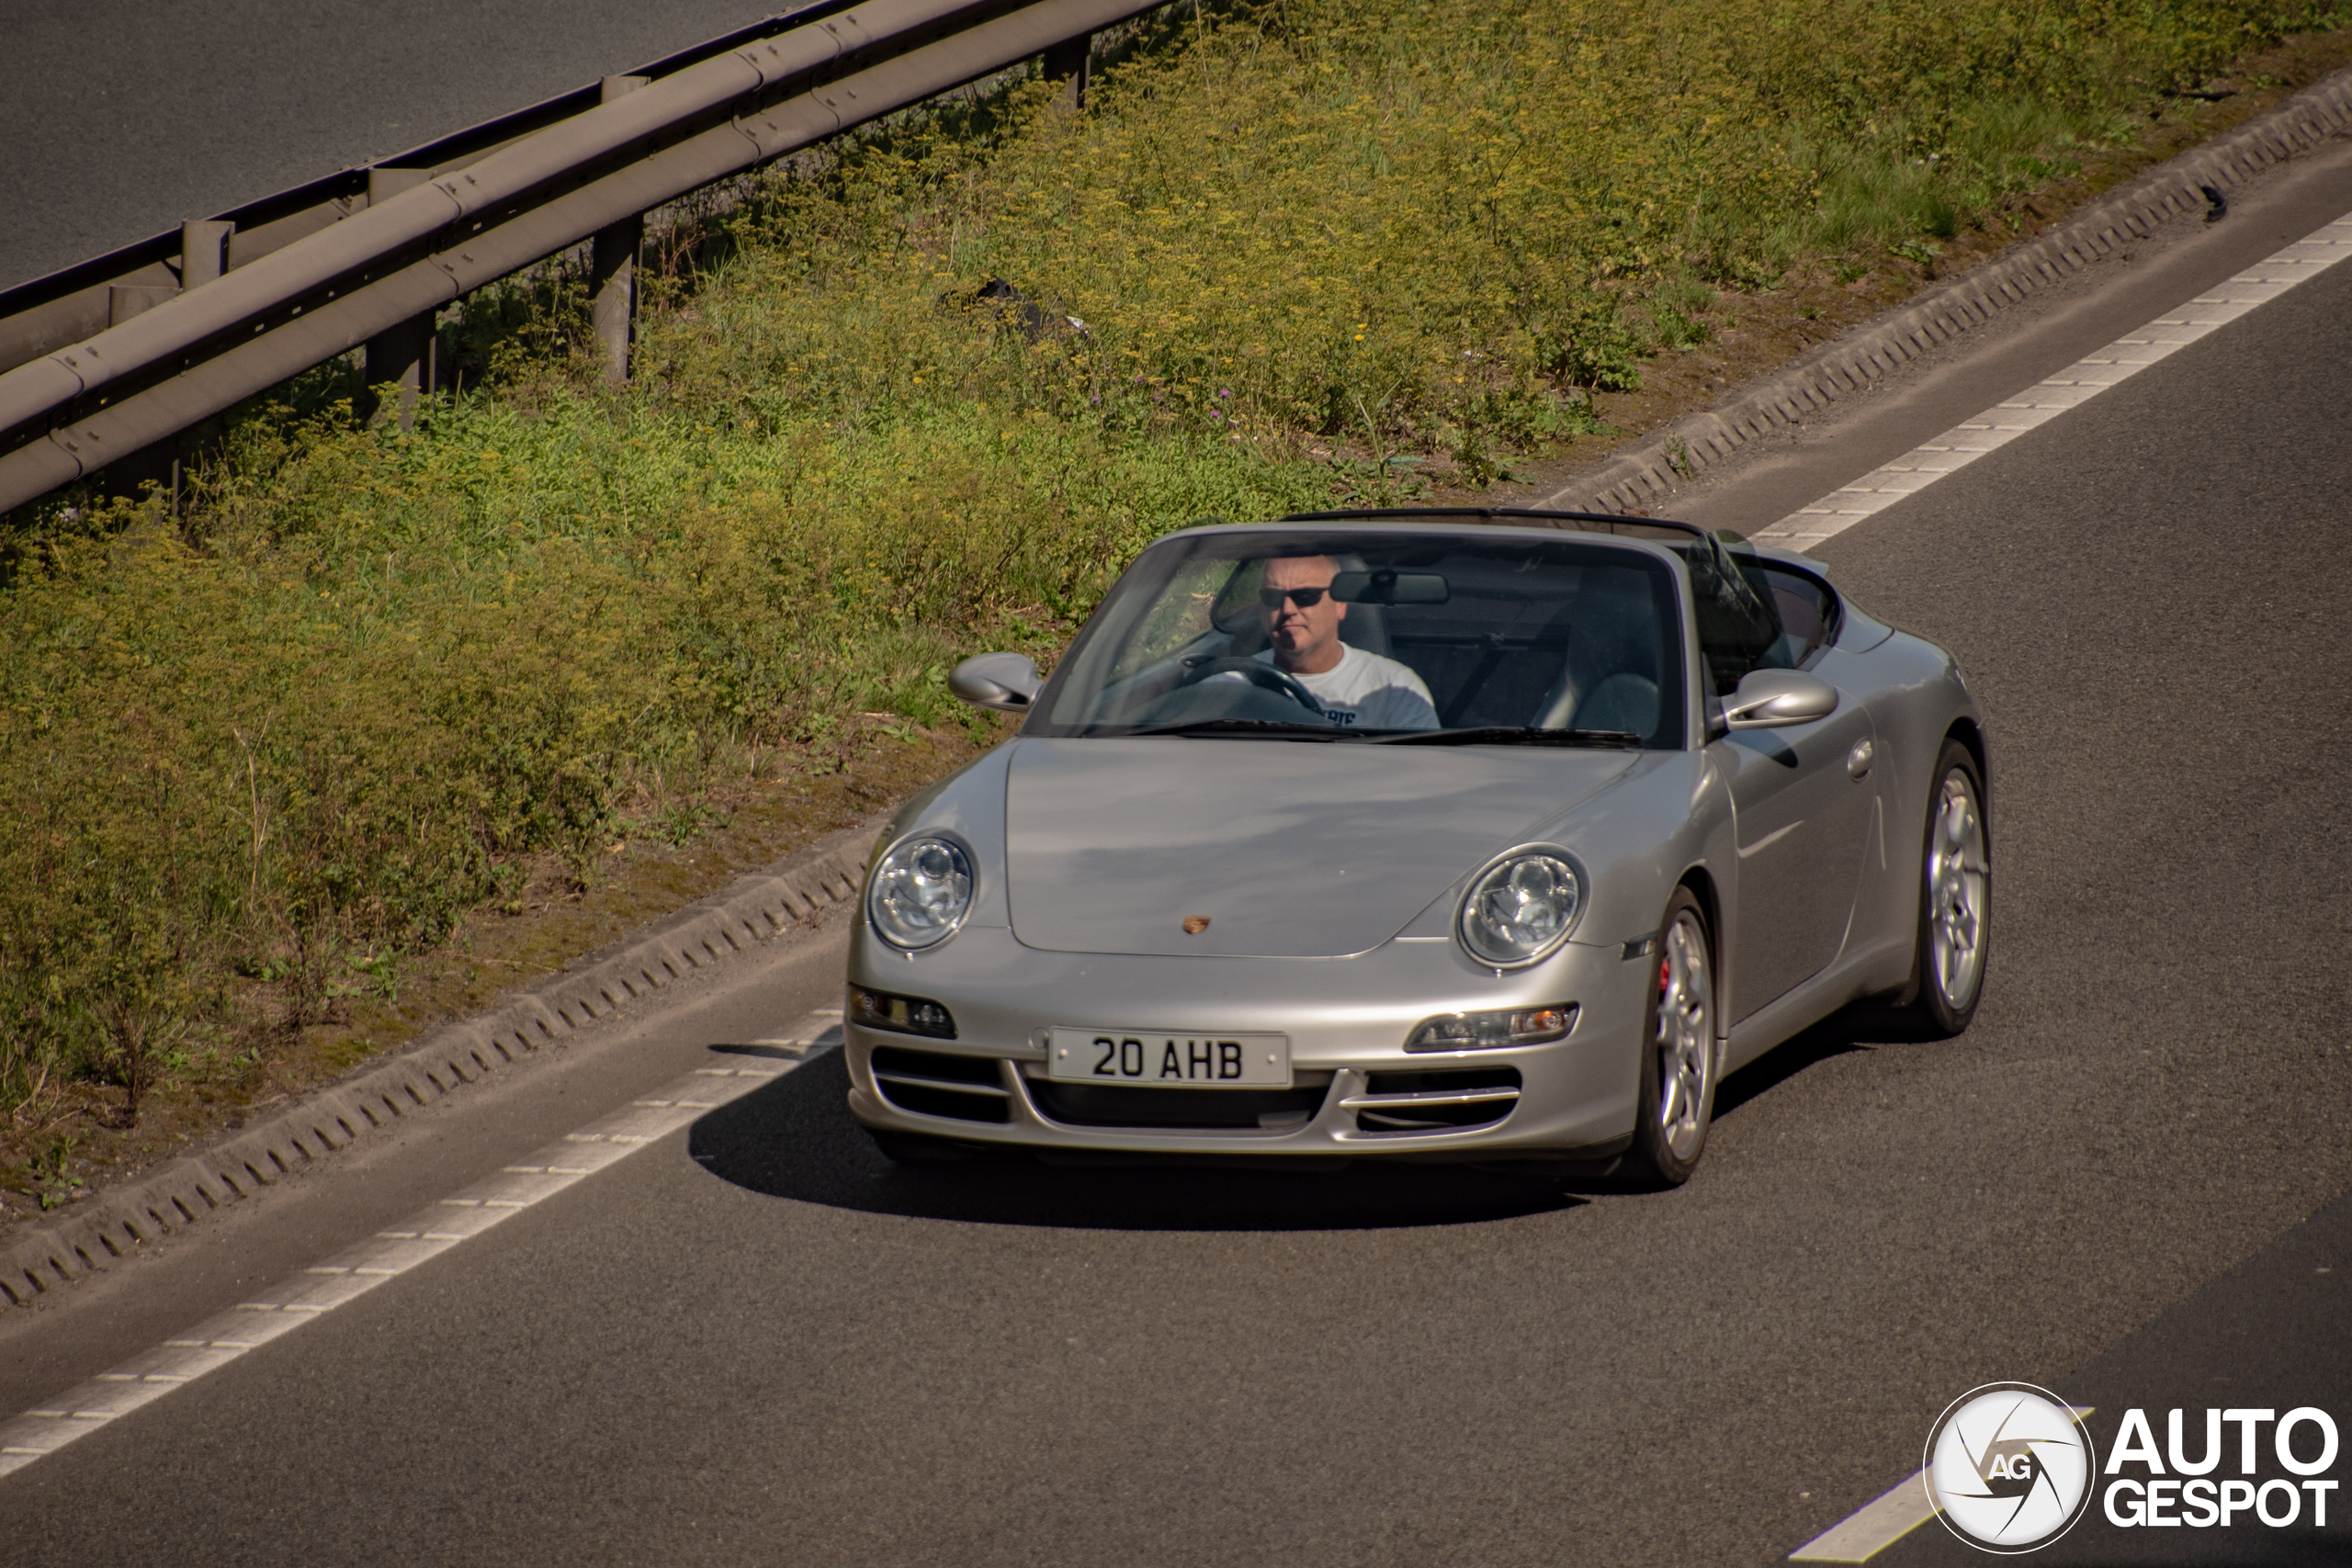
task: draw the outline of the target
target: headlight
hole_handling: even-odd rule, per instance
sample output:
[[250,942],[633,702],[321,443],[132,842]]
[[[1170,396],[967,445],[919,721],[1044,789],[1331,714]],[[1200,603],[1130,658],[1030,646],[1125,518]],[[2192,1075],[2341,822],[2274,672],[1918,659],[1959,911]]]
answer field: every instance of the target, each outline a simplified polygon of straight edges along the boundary
[[1479,963],[1497,967],[1513,967],[1534,962],[1555,949],[1571,932],[1581,908],[1581,883],[1576,869],[1559,855],[1534,851],[1505,858],[1480,875],[1464,900],[1458,923],[1459,936],[1466,951]]
[[944,838],[925,837],[905,840],[886,855],[872,878],[867,901],[869,916],[876,931],[894,945],[910,951],[934,946],[955,933],[969,910],[973,882],[971,863],[963,847]]

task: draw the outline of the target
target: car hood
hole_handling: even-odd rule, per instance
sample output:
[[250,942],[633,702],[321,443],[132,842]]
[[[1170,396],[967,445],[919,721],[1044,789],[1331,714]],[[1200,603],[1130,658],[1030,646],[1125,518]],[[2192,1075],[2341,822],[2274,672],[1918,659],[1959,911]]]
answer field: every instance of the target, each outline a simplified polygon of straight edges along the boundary
[[[1006,852],[1012,928],[1023,944],[1050,951],[1138,954],[1326,957],[1363,953],[1393,937],[1461,876],[1632,767],[1634,753],[1554,749],[1421,747],[1163,738],[1022,741],[1010,761],[1006,784]],[[1186,917],[1207,917],[1210,925],[1195,936],[1183,932]]]

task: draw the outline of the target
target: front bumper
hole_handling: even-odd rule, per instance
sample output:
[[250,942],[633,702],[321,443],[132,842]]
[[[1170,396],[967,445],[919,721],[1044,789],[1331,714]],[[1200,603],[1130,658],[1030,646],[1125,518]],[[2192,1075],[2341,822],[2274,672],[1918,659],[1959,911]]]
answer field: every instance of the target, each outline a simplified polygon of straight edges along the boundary
[[[861,931],[852,952],[852,983],[943,1003],[957,1022],[952,1042],[849,1024],[844,1031],[852,1113],[866,1126],[982,1144],[1156,1155],[1244,1155],[1496,1159],[1604,1157],[1624,1148],[1632,1132],[1651,963],[1625,960],[1622,947],[1571,943],[1541,965],[1502,976],[1470,964],[1450,941],[1397,940],[1353,959],[1259,959],[1063,953],[1023,947],[1006,928],[968,928],[941,948],[909,959]],[[1195,1033],[1279,1031],[1291,1038],[1293,1087],[1289,1091],[1068,1086],[1046,1078],[1047,1030],[1055,1026]],[[1574,1001],[1578,1016],[1565,1039],[1522,1047],[1408,1055],[1402,1044],[1416,1025],[1434,1014],[1546,1005]]]

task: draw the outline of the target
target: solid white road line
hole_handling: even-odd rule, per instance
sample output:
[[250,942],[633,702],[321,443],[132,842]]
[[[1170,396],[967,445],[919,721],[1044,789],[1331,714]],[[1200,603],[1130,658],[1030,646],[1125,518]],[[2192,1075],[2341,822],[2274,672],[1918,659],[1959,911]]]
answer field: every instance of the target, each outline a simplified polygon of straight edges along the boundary
[[[2346,215],[2044,381],[1753,536],[1757,541],[1804,551],[2006,445],[2352,256],[2352,215]],[[1936,1515],[1921,1472],[1905,1481],[1791,1554],[1791,1562],[1862,1563]]]
[[1755,535],[1757,541],[1804,551],[2098,395],[2352,255],[2352,217],[2347,215],[2033,387]]
[[[75,1440],[473,1237],[800,1065],[795,1060],[757,1066],[700,1068],[655,1093],[535,1153],[498,1176],[435,1203],[395,1229],[387,1230],[63,1394],[56,1401],[0,1426],[0,1477],[27,1466]],[[791,1037],[755,1043],[797,1048],[808,1055],[839,1040],[839,1010],[814,1012]]]
[[[2346,215],[2048,379],[1755,535],[1756,539],[1804,551],[2050,421],[2352,256],[2352,215]],[[1921,1472],[1903,1482],[1791,1554],[1791,1562],[1862,1563],[1936,1515]]]

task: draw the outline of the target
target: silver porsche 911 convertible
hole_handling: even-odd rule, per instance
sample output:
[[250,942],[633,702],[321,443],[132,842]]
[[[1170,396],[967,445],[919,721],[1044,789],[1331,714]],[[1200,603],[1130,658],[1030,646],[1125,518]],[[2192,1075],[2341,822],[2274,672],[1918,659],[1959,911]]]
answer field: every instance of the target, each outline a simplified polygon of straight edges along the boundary
[[894,1159],[951,1159],[988,1145],[1149,1156],[1463,1159],[1606,1170],[1623,1161],[1647,1181],[1680,1183],[1699,1163],[1722,1076],[1850,1002],[1876,998],[1934,1033],[1967,1027],[1985,976],[1989,872],[1984,725],[1951,656],[1847,604],[1815,563],[1678,523],[1490,509],[1334,513],[1184,530],[1157,542],[1121,577],[1047,681],[1018,654],[967,660],[951,682],[965,700],[1027,715],[1017,736],[904,806],[876,848],[851,957],[845,1039],[853,1112]]

